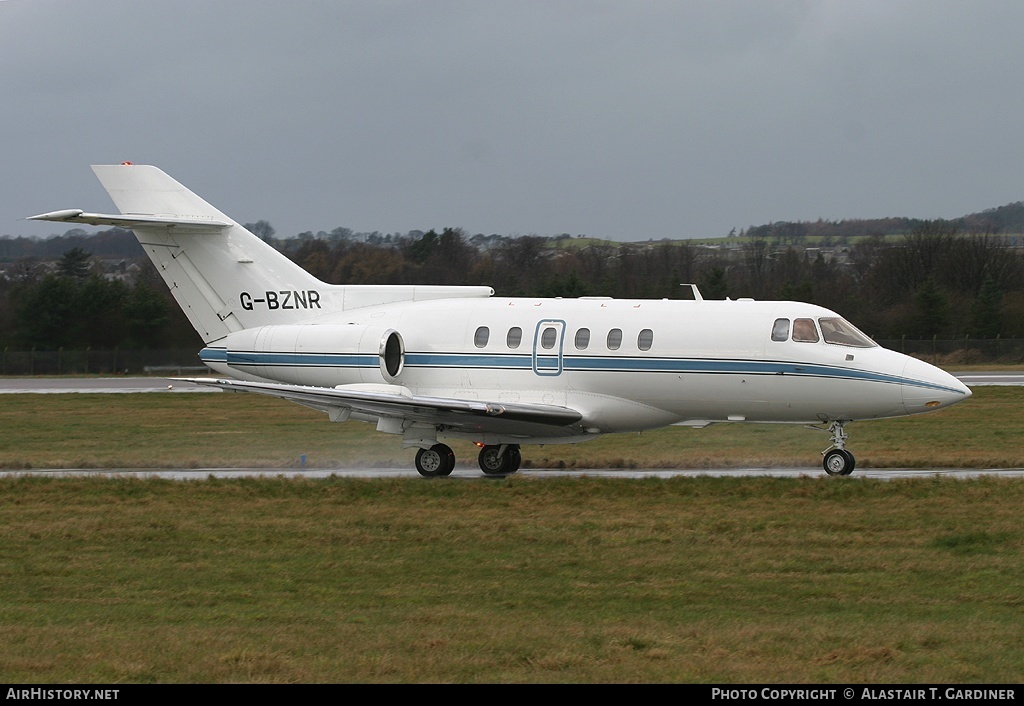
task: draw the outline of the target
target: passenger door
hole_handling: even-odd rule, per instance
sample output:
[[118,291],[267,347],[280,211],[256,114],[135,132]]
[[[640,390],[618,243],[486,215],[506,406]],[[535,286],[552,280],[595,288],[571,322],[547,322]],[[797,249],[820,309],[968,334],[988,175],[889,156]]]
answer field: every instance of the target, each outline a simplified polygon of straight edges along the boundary
[[563,320],[543,319],[536,326],[533,346],[532,363],[534,372],[538,375],[545,376],[557,376],[561,374],[563,369],[563,347],[566,325]]

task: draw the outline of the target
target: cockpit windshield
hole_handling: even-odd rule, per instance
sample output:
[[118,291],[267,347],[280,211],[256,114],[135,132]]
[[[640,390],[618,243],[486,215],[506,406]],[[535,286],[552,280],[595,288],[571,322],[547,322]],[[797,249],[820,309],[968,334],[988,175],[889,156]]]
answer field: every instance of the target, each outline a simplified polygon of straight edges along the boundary
[[824,342],[858,348],[867,348],[876,347],[877,344],[847,321],[838,317],[823,317],[818,320]]

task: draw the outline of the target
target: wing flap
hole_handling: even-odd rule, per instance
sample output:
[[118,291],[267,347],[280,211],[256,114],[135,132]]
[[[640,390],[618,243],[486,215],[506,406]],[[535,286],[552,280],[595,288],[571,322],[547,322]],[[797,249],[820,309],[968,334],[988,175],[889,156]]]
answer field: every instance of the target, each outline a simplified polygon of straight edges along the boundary
[[406,388],[393,385],[394,391],[385,391],[382,386],[349,385],[332,388],[243,381],[214,378],[175,378],[181,381],[216,387],[230,391],[260,393],[286,399],[330,414],[340,409],[380,417],[391,417],[463,430],[515,434],[534,434],[542,430],[546,436],[573,436],[582,433],[576,425],[582,418],[582,414],[573,409],[551,405],[527,404],[511,404],[414,395]]

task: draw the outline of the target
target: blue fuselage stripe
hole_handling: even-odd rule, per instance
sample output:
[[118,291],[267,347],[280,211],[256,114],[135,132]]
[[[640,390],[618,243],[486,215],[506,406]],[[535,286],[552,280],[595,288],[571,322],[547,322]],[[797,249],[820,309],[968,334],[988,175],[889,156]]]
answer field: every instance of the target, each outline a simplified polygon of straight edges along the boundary
[[[565,372],[593,372],[612,373],[635,372],[690,374],[790,375],[794,376],[869,381],[890,384],[903,384],[921,388],[952,392],[961,391],[931,382],[851,368],[794,362],[729,359],[602,357],[564,356],[562,363]],[[239,368],[262,367],[305,367],[376,368],[380,366],[379,356],[367,354],[245,352],[208,348],[201,351],[200,357],[204,362],[225,364]],[[436,369],[464,368],[503,371],[533,371],[534,363],[531,354],[488,355],[474,354],[410,353],[405,356],[405,368]]]

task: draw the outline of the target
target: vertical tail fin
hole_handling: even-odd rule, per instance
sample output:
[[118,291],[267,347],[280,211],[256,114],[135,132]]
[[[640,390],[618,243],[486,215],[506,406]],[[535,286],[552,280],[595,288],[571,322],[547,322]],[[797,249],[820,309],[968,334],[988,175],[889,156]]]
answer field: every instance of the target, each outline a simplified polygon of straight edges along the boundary
[[328,287],[224,214],[156,167],[144,165],[97,165],[93,170],[164,279],[176,300],[207,344],[235,331],[271,323],[294,323],[321,312],[323,293]]
[[493,296],[492,288],[481,286],[359,285],[329,285],[320,281],[155,166],[124,164],[93,166],[93,170],[122,214],[118,215],[87,213],[77,209],[60,210],[28,218],[35,220],[115,226],[132,229],[175,298],[207,345],[236,331],[268,325],[301,323],[330,310],[338,312],[393,303],[419,300]]

